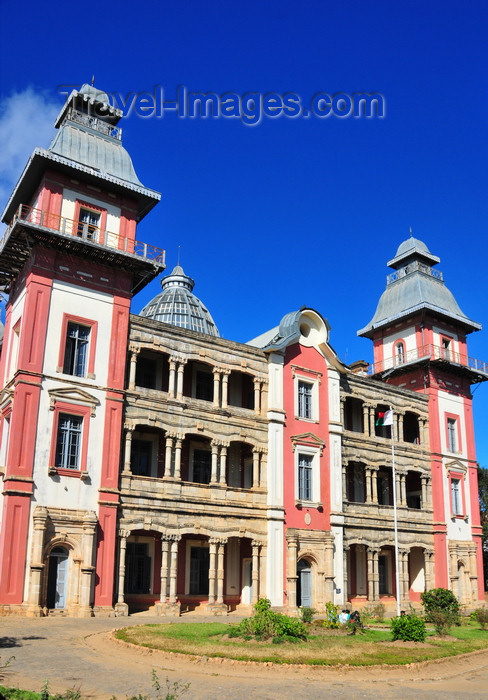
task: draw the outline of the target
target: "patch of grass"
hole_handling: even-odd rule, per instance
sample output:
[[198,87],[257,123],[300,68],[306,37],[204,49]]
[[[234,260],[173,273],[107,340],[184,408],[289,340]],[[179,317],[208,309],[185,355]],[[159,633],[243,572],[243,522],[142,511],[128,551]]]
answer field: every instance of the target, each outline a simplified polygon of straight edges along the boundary
[[7,700],[39,700],[41,696],[40,693],[33,692],[14,688],[9,688],[4,686],[0,686],[0,698]]
[[379,664],[405,664],[448,657],[488,647],[488,635],[481,630],[470,627],[456,627],[451,636],[438,640],[428,636],[425,644],[410,644],[392,643],[390,630],[366,630],[362,636],[334,635],[317,626],[307,641],[298,645],[285,641],[278,645],[268,641],[245,640],[228,636],[232,626],[224,623],[175,623],[127,628],[115,632],[117,638],[134,644],[169,652],[227,658],[246,661],[270,662],[282,664],[335,665],[367,666]]

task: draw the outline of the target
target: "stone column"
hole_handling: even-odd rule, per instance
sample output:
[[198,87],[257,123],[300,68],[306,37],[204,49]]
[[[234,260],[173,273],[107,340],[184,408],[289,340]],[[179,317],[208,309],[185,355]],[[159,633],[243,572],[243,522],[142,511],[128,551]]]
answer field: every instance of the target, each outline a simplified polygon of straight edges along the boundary
[[169,555],[170,543],[167,537],[163,535],[161,542],[161,550],[162,554],[160,576],[161,587],[160,598],[160,604],[166,604],[167,598],[168,585],[169,565]]
[[137,358],[141,348],[131,345],[129,347],[130,356],[129,379],[129,390],[134,390],[135,388],[136,369],[137,363]]
[[434,579],[433,564],[434,556],[433,551],[429,550],[424,550],[424,558],[425,580],[425,591],[430,590],[434,585]]
[[333,562],[334,540],[332,535],[326,535],[324,549],[325,547],[325,560],[324,583],[324,595],[325,599],[324,602],[333,602],[333,589],[334,569]]
[[397,441],[403,441],[403,429],[404,415],[401,413],[396,413],[397,417],[397,435],[396,437]]
[[425,475],[421,475],[421,508],[425,510],[428,506],[427,493],[427,483],[428,477]]
[[478,597],[478,577],[477,566],[476,547],[469,547],[469,569],[470,586],[471,590],[470,591],[471,601],[476,601]]
[[128,616],[128,606],[125,602],[124,590],[125,588],[126,558],[126,551],[127,539],[129,535],[129,531],[121,531],[119,538],[119,555],[118,586],[118,593],[117,602],[115,606],[115,611],[117,616]]
[[259,468],[260,464],[260,453],[257,449],[253,449],[253,488],[258,488],[260,483],[260,476],[259,472],[260,472]]
[[298,543],[296,539],[289,539],[287,546],[287,600],[289,608],[294,609],[297,607],[297,598],[296,594],[297,578],[297,553]]
[[27,616],[33,616],[38,617],[41,613],[40,601],[42,572],[44,568],[43,559],[42,561],[44,535],[48,511],[45,507],[39,506],[35,506],[33,517],[32,562],[30,566],[30,577]]
[[259,555],[260,543],[256,541],[252,541],[252,602],[253,606],[257,601],[258,599],[259,587]]
[[124,463],[123,468],[123,472],[126,476],[131,473],[131,455],[132,433],[133,432],[131,429],[127,429],[125,439]]
[[223,370],[222,373],[222,408],[225,409],[228,407],[228,385],[230,370]]
[[396,493],[397,505],[402,505],[401,498],[400,473],[397,470],[396,473],[395,484],[392,486],[396,489]]
[[80,597],[80,604],[79,617],[91,617],[92,613],[92,609],[91,602],[93,577],[95,569],[94,562],[94,554],[96,547],[96,536],[97,518],[94,512],[87,511],[83,521],[82,549]]
[[423,419],[420,419],[420,430],[419,432],[420,436],[420,440],[422,444],[427,446],[429,445],[429,441],[428,428],[427,420]]
[[217,483],[218,456],[219,448],[218,443],[212,439],[211,446],[211,476],[210,483],[214,484]]
[[261,488],[266,488],[267,482],[267,453],[266,449],[263,449],[260,454],[260,482],[259,484]]
[[217,605],[223,605],[224,603],[223,590],[224,592],[224,558],[225,544],[226,540],[220,540],[217,551],[217,597],[216,601]]
[[228,445],[222,444],[220,450],[220,484],[225,486],[226,482],[226,467],[227,455]]
[[257,414],[261,414],[261,400],[260,391],[261,383],[259,379],[255,378],[254,379],[254,409]]
[[373,552],[369,547],[367,550],[367,592],[368,602],[373,602],[375,599],[374,573]]
[[372,493],[372,501],[373,503],[378,504],[378,494],[377,483],[378,485],[377,479],[378,469],[376,468],[371,468]]
[[175,459],[174,478],[177,480],[181,480],[181,462],[182,440],[182,436],[177,434],[175,442]]
[[347,498],[347,465],[342,464],[342,497],[343,501],[349,500]]
[[218,540],[214,539],[209,539],[209,570],[208,574],[209,580],[209,588],[208,601],[209,605],[213,605],[215,603],[216,593],[216,560],[217,552]]
[[366,404],[363,404],[363,423],[364,433],[368,436],[375,434],[371,432],[371,407]]
[[366,495],[366,503],[371,503],[372,501],[371,477],[371,469],[367,467],[365,469]]
[[406,494],[406,474],[404,473],[400,473],[399,475],[400,493],[400,505],[405,506],[407,505]]
[[177,363],[174,358],[170,358],[169,363],[169,377],[168,392],[169,398],[176,398],[176,381],[175,383],[176,375],[176,367]]
[[165,440],[165,461],[164,478],[167,478],[171,477],[172,465],[172,460],[174,439],[172,435],[168,433]]
[[345,429],[345,401],[346,401],[345,397],[341,396],[340,399],[340,420],[341,424]]
[[177,570],[178,548],[179,536],[171,536],[171,541],[170,577],[169,598],[169,603],[173,605],[177,603]]
[[400,576],[400,588],[401,604],[404,605],[409,601],[409,587],[408,564],[408,551],[400,551],[399,554]]
[[348,546],[343,546],[343,588],[344,604],[348,600],[349,592],[348,561],[348,557],[350,550]]
[[213,406],[217,408],[220,406],[220,384],[221,370],[217,368],[213,368]]
[[177,400],[182,400],[183,396],[183,385],[184,369],[186,361],[179,360],[177,368],[177,374],[176,397]]

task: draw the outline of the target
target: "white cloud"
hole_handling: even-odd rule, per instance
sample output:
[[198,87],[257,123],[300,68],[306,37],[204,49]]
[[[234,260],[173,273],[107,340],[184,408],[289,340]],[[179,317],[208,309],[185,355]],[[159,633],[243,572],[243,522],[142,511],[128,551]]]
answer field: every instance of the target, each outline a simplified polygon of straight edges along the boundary
[[0,102],[0,211],[2,210],[13,188],[17,182],[29,157],[36,146],[47,147],[50,143],[54,135],[54,121],[61,107],[60,103],[51,99],[29,87],[23,91],[14,93]]

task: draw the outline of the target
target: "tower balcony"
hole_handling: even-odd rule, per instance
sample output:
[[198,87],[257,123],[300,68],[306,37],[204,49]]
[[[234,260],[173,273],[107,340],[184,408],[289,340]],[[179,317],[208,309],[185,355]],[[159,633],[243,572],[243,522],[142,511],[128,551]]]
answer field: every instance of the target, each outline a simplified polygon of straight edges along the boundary
[[393,375],[403,374],[411,371],[416,366],[432,363],[449,372],[467,377],[472,383],[476,383],[488,380],[488,363],[453,351],[449,348],[428,344],[409,351],[400,357],[392,357],[386,358],[380,362],[369,365],[367,371],[368,375],[373,376],[378,375],[384,378]]
[[165,269],[165,251],[158,247],[105,230],[91,224],[69,219],[54,213],[21,204],[0,241],[0,284],[8,291],[10,286],[29,258],[32,246],[37,245],[57,249],[65,253],[86,259],[99,264],[112,266],[116,265],[134,275],[134,291],[137,291]]

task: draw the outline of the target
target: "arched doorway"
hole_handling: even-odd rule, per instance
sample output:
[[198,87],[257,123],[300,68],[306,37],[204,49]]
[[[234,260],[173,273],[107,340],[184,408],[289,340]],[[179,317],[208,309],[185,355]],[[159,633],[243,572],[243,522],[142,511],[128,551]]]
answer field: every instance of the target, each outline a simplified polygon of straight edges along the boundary
[[312,607],[312,573],[310,561],[303,559],[298,562],[297,569],[297,606],[302,607]]
[[69,558],[68,551],[62,547],[54,547],[49,555],[48,572],[47,599],[47,609],[64,609],[66,606],[66,599],[68,572],[68,562]]

